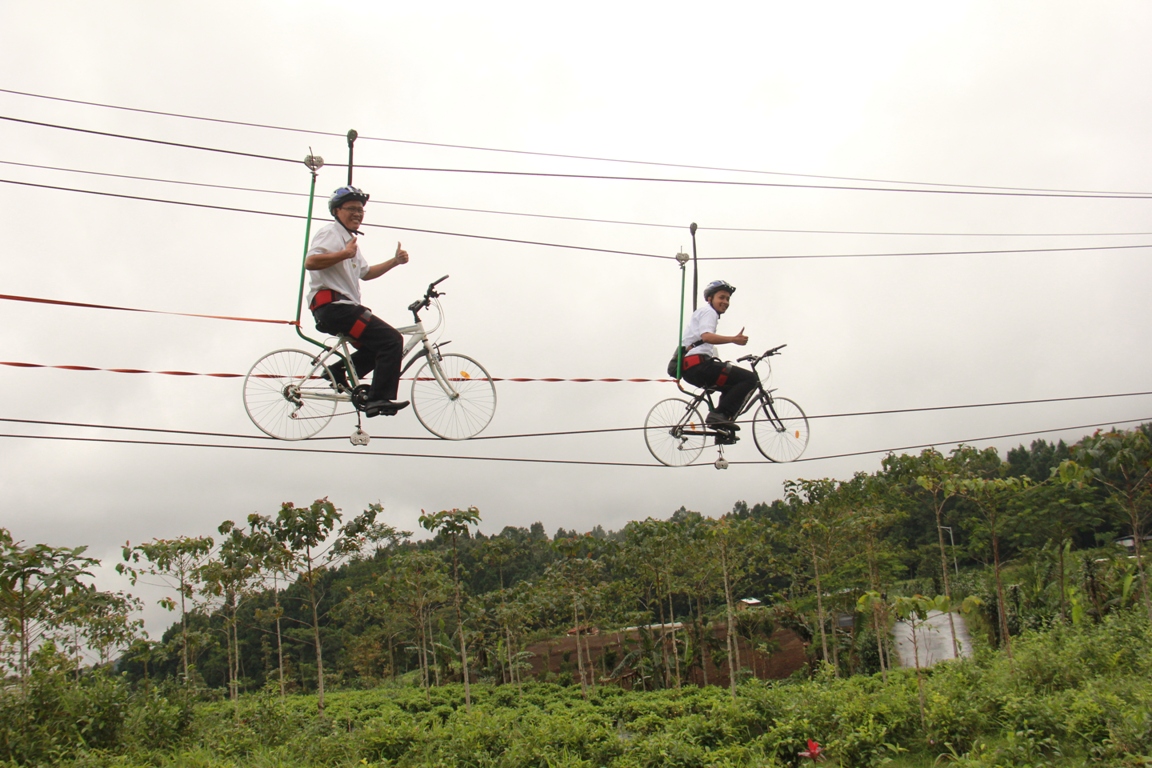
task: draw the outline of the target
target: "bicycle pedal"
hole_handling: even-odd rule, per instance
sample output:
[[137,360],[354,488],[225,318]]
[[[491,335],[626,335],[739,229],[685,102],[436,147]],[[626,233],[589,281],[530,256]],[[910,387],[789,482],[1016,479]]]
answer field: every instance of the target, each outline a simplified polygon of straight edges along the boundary
[[738,438],[734,433],[723,431],[717,431],[715,441],[719,445],[733,445],[738,442]]
[[370,440],[370,436],[358,427],[356,428],[349,437],[351,444],[358,446],[365,446],[369,444]]

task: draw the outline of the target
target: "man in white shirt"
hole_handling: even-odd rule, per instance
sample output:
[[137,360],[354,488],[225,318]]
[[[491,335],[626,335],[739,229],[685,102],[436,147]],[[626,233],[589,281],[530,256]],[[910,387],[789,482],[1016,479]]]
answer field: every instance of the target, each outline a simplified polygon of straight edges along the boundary
[[[358,244],[359,227],[363,221],[368,194],[351,186],[338,188],[329,200],[329,209],[336,220],[318,231],[313,238],[305,259],[305,267],[310,273],[309,307],[321,332],[351,336],[357,351],[350,356],[358,378],[375,370],[364,410],[367,416],[392,415],[407,406],[409,401],[396,401],[403,348],[403,335],[360,304],[360,281],[376,279],[397,266],[408,262],[409,256],[398,243],[394,258],[369,266]],[[344,364],[338,363],[330,367],[335,387],[348,389],[348,382]]]
[[719,360],[716,356],[715,346],[730,343],[743,346],[749,341],[743,329],[732,337],[716,333],[720,316],[728,309],[735,287],[719,279],[707,285],[702,294],[707,304],[693,313],[681,341],[686,351],[681,366],[681,377],[695,387],[719,390],[721,395],[715,409],[706,416],[706,423],[730,430],[740,429],[734,422],[748,395],[756,385],[756,377],[753,372]]

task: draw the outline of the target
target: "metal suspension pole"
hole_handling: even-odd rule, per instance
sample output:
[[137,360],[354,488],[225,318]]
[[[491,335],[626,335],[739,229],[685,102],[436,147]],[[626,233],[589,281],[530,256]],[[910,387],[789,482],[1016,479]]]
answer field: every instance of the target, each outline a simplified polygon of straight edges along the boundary
[[323,343],[309,337],[303,333],[301,325],[302,305],[304,290],[306,271],[304,264],[306,259],[309,246],[316,183],[318,171],[324,164],[323,158],[310,154],[305,158],[304,163],[310,170],[311,178],[303,253],[295,322],[296,332],[302,339],[322,348]]
[[696,238],[697,225],[694,221],[690,226],[690,231],[692,239],[692,246],[693,252],[692,256],[693,264],[693,312],[697,307],[698,283],[698,268]]
[[347,182],[348,186],[352,186],[354,165],[353,160],[353,146],[358,135],[356,131],[353,129],[348,131],[347,135],[348,151],[348,171]]
[[675,256],[681,270],[681,291],[680,316],[676,346],[677,352],[676,380],[680,381],[682,370],[683,352],[682,339],[683,341],[684,318],[686,273],[686,264],[689,258],[688,254],[681,251]]

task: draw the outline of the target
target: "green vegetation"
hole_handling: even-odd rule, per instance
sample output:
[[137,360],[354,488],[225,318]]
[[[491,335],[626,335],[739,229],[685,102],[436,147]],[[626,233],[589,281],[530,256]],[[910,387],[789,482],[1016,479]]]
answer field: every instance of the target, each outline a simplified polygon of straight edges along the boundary
[[[74,686],[47,674],[36,679],[22,710],[10,696],[0,711],[0,746],[24,764],[56,763],[83,766],[618,766],[787,766],[803,764],[798,755],[810,737],[820,742],[832,766],[931,766],[943,755],[964,766],[1145,765],[1152,744],[1152,637],[1139,610],[1111,614],[1101,621],[1018,635],[1012,660],[1000,651],[925,671],[926,723],[920,720],[916,679],[911,670],[892,670],[886,684],[879,675],[834,678],[828,669],[812,678],[768,683],[751,679],[739,684],[735,700],[724,687],[691,687],[644,692],[603,685],[584,699],[579,687],[530,682],[519,688],[482,683],[471,686],[472,712],[466,710],[462,684],[443,685],[425,694],[418,686],[387,686],[368,691],[329,691],[323,714],[317,714],[315,694],[280,697],[275,689],[228,700],[191,704],[187,687],[172,685],[132,689],[122,677],[95,673]],[[101,719],[68,721],[78,712],[103,712]]]
[[[875,475],[789,482],[785,499],[750,507],[742,502],[718,521],[681,508],[668,520],[634,521],[620,531],[545,534],[540,524],[484,536],[478,509],[450,510],[421,517],[435,538],[421,542],[378,522],[379,506],[348,519],[328,499],[220,525],[220,539],[187,538],[125,546],[123,572],[170,585],[164,605],[180,615],[158,643],[140,637],[136,598],[86,586],[95,561],[79,550],[25,545],[0,531],[0,655],[8,676],[0,697],[0,764],[153,765],[797,766],[813,738],[830,764],[916,766],[1151,765],[1152,741],[1152,607],[1141,549],[1152,501],[1152,426],[1135,430],[1098,433],[1070,446],[1038,441],[1001,459],[993,450],[889,456]],[[921,623],[929,610],[964,610],[975,646],[973,658],[924,669],[900,669],[889,637],[896,618]],[[809,667],[785,681],[757,680],[749,649],[771,652],[778,627],[790,628],[808,642]],[[531,662],[531,642],[572,634],[559,675]],[[637,641],[595,656],[591,634],[645,625]],[[740,598],[753,596],[767,606],[736,611]]]

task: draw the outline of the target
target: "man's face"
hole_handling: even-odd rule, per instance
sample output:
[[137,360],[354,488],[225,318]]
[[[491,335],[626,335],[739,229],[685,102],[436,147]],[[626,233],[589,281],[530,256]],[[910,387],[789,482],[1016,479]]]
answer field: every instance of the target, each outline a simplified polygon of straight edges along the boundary
[[728,308],[730,303],[731,295],[729,291],[720,290],[713,294],[709,302],[715,311],[722,316]]
[[364,205],[359,202],[354,201],[343,204],[335,210],[337,218],[344,227],[351,231],[357,231],[363,221],[365,212]]

